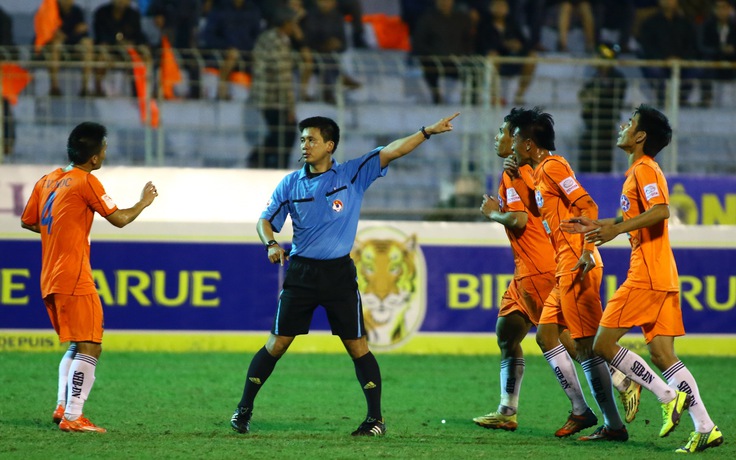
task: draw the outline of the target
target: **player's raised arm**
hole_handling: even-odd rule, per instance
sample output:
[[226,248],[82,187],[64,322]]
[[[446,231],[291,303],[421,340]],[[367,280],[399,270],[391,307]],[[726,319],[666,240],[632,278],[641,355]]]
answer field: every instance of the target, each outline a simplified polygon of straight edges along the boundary
[[381,150],[380,154],[381,168],[387,167],[390,162],[411,152],[422,143],[433,135],[451,131],[453,128],[451,121],[461,113],[458,112],[448,117],[443,118],[432,125],[425,127],[410,135],[392,142]]
[[106,218],[110,223],[119,228],[124,227],[136,219],[146,207],[150,206],[158,195],[157,189],[153,183],[149,181],[144,187],[141,193],[141,198],[135,205],[130,208],[124,209],[119,209],[106,217]]

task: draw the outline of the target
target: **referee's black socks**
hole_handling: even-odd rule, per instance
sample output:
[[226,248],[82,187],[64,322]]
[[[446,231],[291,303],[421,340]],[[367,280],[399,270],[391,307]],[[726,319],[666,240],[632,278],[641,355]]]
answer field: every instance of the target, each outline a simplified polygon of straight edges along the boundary
[[382,419],[381,408],[381,378],[380,369],[374,355],[370,352],[361,357],[353,360],[355,367],[356,375],[365,395],[368,408],[368,417],[374,418],[379,420]]
[[254,400],[258,392],[273,371],[279,358],[273,357],[264,346],[254,356],[249,366],[242,398],[238,407],[253,408]]

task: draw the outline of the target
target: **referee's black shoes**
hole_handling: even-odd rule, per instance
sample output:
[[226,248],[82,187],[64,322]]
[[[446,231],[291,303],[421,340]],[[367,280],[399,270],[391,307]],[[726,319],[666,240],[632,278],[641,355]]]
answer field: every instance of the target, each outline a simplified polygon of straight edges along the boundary
[[352,436],[382,436],[386,433],[386,429],[384,419],[379,420],[371,417],[368,417],[353,433],[352,431]]
[[252,415],[252,409],[242,407],[238,407],[234,413],[230,422],[232,429],[240,433],[249,433],[250,429],[250,422]]

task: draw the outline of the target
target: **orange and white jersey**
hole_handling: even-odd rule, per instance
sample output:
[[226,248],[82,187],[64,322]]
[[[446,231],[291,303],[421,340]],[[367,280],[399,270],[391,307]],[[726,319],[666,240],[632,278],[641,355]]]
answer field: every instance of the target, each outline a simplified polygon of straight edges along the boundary
[[[558,276],[570,273],[571,269],[577,264],[582,253],[585,243],[583,234],[573,234],[561,231],[559,227],[562,220],[579,217],[579,210],[572,205],[589,194],[576,179],[574,173],[566,159],[556,155],[550,155],[540,162],[534,170],[533,177],[536,203],[539,209],[544,227],[555,250]],[[594,247],[593,254],[597,266],[603,266],[599,251]]]
[[[664,291],[678,291],[679,285],[677,268],[669,238],[668,220],[666,219],[654,225],[629,232],[629,238],[632,250],[630,266],[625,285],[632,287]],[[656,205],[669,205],[669,195],[667,182],[659,166],[653,158],[645,155],[630,166],[627,172],[620,200],[624,221],[638,216]]]
[[[544,229],[541,219],[528,211],[520,198],[518,193],[507,174],[502,174],[498,192],[499,208],[500,212],[524,212],[528,215],[526,226],[520,229],[505,228],[514,255],[515,265],[515,276],[519,278],[554,271],[556,266],[554,249],[551,244]],[[519,170],[521,177],[529,188],[533,188],[532,166],[524,165]]]
[[50,294],[83,295],[96,293],[90,263],[90,245],[89,236],[95,211],[105,218],[118,209],[112,199],[108,196],[99,180],[92,174],[74,167],[58,169],[40,179],[35,186],[21,218],[24,224],[40,226],[42,247],[41,291],[44,298]]

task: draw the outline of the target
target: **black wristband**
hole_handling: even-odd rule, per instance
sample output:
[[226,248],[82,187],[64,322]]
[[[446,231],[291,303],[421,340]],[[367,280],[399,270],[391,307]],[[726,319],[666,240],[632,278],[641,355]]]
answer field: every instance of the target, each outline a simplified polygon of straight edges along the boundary
[[266,243],[266,250],[268,250],[271,246],[276,245],[278,245],[278,242],[275,240],[271,240]]
[[421,131],[425,139],[426,140],[430,139],[431,135],[427,133],[424,126],[422,126]]

